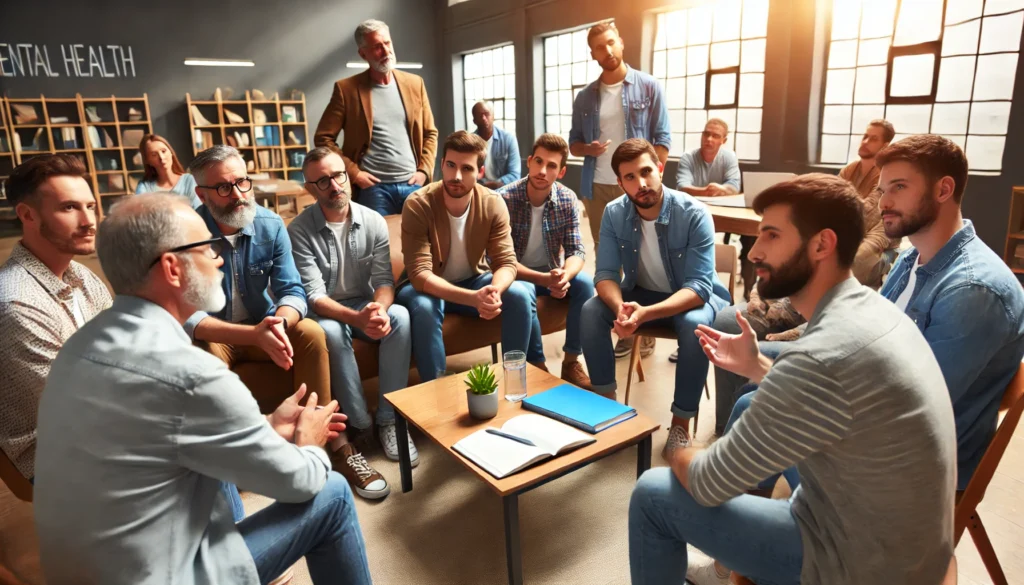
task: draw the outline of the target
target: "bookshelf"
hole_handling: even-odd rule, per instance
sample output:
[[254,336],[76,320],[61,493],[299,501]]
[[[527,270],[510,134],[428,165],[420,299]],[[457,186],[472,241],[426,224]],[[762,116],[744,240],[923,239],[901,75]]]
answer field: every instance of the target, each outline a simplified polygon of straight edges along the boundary
[[0,207],[6,208],[6,195],[4,185],[5,181],[16,165],[13,144],[10,133],[11,131],[5,104],[5,98],[0,97]]
[[1003,256],[1005,262],[1018,277],[1024,276],[1024,187],[1017,186],[1012,188],[1009,216],[1008,227]]
[[253,100],[250,92],[246,90],[244,99],[230,100],[219,99],[207,100],[195,100],[186,92],[186,100],[194,155],[215,144],[226,144],[237,148],[245,160],[249,173],[265,173],[271,178],[292,179],[302,182],[301,173],[302,160],[309,147],[305,97],[299,100]]

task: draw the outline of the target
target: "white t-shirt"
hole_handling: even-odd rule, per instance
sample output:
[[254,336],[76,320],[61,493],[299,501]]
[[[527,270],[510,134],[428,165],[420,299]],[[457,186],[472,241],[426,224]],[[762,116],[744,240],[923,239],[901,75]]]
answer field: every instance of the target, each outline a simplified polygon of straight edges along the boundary
[[671,287],[660,251],[656,226],[656,221],[649,221],[641,219],[642,229],[639,257],[639,264],[637,278],[637,284],[644,289],[670,294],[674,292]]
[[496,173],[494,166],[494,160],[491,154],[492,150],[494,135],[492,131],[492,136],[487,141],[486,148],[487,146],[487,156],[485,162],[485,179],[488,181],[495,181],[501,176]]
[[549,261],[543,235],[543,219],[546,208],[546,202],[539,207],[531,206],[532,213],[531,222],[531,226],[528,239],[523,258],[519,261],[524,265],[530,268],[537,269],[544,268],[546,271]]
[[[239,284],[238,280],[242,271],[242,267],[233,265],[233,272],[231,280],[231,293],[232,305],[230,315],[230,321],[233,323],[239,323],[249,320],[249,315],[239,292]],[[224,235],[233,250],[236,248],[236,243],[241,235],[241,232],[231,235]]]
[[623,94],[623,82],[612,85],[600,84],[600,111],[599,115],[600,131],[599,142],[611,141],[605,153],[597,158],[594,183],[606,185],[617,185],[617,178],[611,166],[612,155],[618,146],[626,140],[626,125],[624,108],[622,104]]
[[908,281],[906,286],[899,296],[896,300],[895,303],[901,311],[905,312],[908,304],[913,293],[916,284],[917,270],[921,267],[920,260],[920,255],[910,272]]
[[79,288],[74,288],[72,296],[72,314],[77,328],[81,328],[85,322],[84,314],[81,307],[82,301],[82,294]]
[[344,290],[344,276],[345,272],[344,268],[347,245],[350,226],[350,221],[347,220],[342,222],[326,222],[326,224],[335,236],[338,252],[339,250],[337,282],[336,290]]
[[450,283],[457,283],[472,277],[474,272],[469,263],[466,247],[466,224],[471,205],[469,205],[461,217],[455,217],[448,213],[450,228],[450,247],[446,265],[441,276]]

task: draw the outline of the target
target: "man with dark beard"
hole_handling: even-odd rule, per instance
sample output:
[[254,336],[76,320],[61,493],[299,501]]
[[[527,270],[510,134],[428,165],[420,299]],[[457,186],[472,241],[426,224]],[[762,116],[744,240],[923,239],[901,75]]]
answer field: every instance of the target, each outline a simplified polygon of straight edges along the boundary
[[611,164],[626,195],[606,206],[601,226],[605,240],[616,244],[598,248],[595,281],[597,296],[587,301],[582,312],[583,349],[590,372],[592,391],[614,398],[617,387],[611,332],[623,339],[637,334],[638,327],[646,323],[672,327],[676,332],[679,344],[680,359],[676,369],[671,425],[662,455],[670,461],[675,451],[690,444],[689,419],[696,416],[709,364],[693,334],[698,325],[711,325],[717,311],[728,304],[729,294],[715,274],[713,221],[706,206],[686,194],[664,187],[661,181],[661,164],[653,146],[643,139],[628,139],[615,150]]
[[[852,276],[851,268],[864,232],[861,200],[849,183],[833,175],[811,174],[768,188],[756,198],[753,209],[762,215],[758,238],[749,255],[759,278],[758,291],[766,298],[789,297],[794,307],[810,321],[806,332],[773,362],[759,353],[757,340],[747,321],[739,315],[740,335],[725,334],[702,325],[696,334],[709,361],[762,384],[747,410],[728,433],[707,449],[689,448],[676,451],[668,467],[647,471],[637,483],[630,505],[630,562],[633,585],[692,582],[697,585],[726,585],[730,568],[756,582],[907,585],[940,583],[951,562],[956,449],[952,408],[945,394],[942,372],[914,321]],[[796,464],[803,481],[789,500],[772,500],[743,493],[757,482]],[[694,558],[687,545],[721,561],[719,568]]]
[[[356,28],[355,37],[360,56],[370,65],[367,71],[336,82],[331,99],[322,116],[315,133],[315,145],[330,147],[343,155],[350,180],[359,190],[355,195],[359,202],[382,215],[401,213],[405,199],[432,179],[438,136],[423,79],[416,75],[397,70],[397,61],[388,25],[380,20],[366,20]],[[336,141],[341,131],[345,133],[340,150]]]
[[53,360],[67,339],[87,321],[111,305],[111,296],[101,280],[86,267],[72,259],[95,252],[96,200],[86,180],[87,170],[77,157],[65,154],[46,154],[30,158],[14,169],[6,183],[7,197],[22,223],[23,235],[0,270],[0,365],[0,448],[26,479],[33,479],[36,438],[36,419],[38,404]]

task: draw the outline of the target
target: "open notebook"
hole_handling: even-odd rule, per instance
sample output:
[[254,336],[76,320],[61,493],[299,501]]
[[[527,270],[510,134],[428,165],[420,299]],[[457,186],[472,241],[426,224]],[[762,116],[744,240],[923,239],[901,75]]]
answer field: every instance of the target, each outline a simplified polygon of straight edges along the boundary
[[502,432],[532,441],[536,446],[531,446],[500,436],[489,433],[485,428],[464,438],[453,445],[453,449],[497,478],[501,479],[535,464],[558,455],[574,448],[595,442],[594,438],[562,423],[543,416],[532,414],[518,415],[509,420],[500,428]]

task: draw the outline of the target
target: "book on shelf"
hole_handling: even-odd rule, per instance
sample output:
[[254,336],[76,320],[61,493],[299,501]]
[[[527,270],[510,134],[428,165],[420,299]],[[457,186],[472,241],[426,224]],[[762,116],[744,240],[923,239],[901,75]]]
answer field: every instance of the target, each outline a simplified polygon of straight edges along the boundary
[[102,145],[97,127],[91,125],[87,127],[87,134],[90,146],[93,148],[101,148]]
[[506,477],[540,462],[550,459],[573,449],[595,442],[594,438],[558,421],[535,414],[524,414],[512,418],[505,422],[500,429],[487,428],[475,432],[455,443],[451,448],[498,479]]
[[77,149],[79,148],[77,140],[76,129],[74,128],[61,128],[60,131],[62,144],[62,148],[67,149]]
[[193,124],[196,126],[208,126],[215,125],[204,117],[197,105],[192,105],[190,109],[191,114],[193,119]]
[[200,151],[204,150],[213,146],[213,136],[212,132],[195,129],[193,137],[196,149]]
[[111,136],[106,128],[104,128],[103,131],[104,144],[106,148],[113,148],[116,146],[113,141]]
[[56,116],[50,118],[50,124],[65,124],[69,122],[69,118],[65,116]]
[[95,123],[103,121],[99,115],[96,106],[86,106],[85,111],[88,121]]
[[1021,243],[1016,245],[1015,252],[1015,258],[1022,259],[1024,259],[1024,243]]
[[8,144],[5,136],[0,136],[0,153],[5,153],[10,151],[10,148]]
[[258,151],[257,156],[258,162],[261,169],[269,168],[271,167],[270,160],[270,151]]
[[134,107],[130,107],[128,114],[129,117],[128,121],[133,122],[143,121],[143,116],[142,111],[137,109]]
[[145,130],[139,129],[127,129],[123,131],[122,138],[122,144],[127,147],[133,147],[139,145],[145,134]]
[[282,106],[281,112],[282,116],[282,122],[292,122],[290,123],[298,122],[297,110],[296,110],[295,106]]
[[280,150],[271,150],[272,156],[273,168],[282,168],[284,167],[282,154]]
[[265,133],[265,127],[261,126],[256,126],[254,129],[255,146],[267,146],[267,139]]
[[10,106],[13,111],[14,124],[30,124],[39,122],[39,116],[34,106],[30,104],[11,103]]

